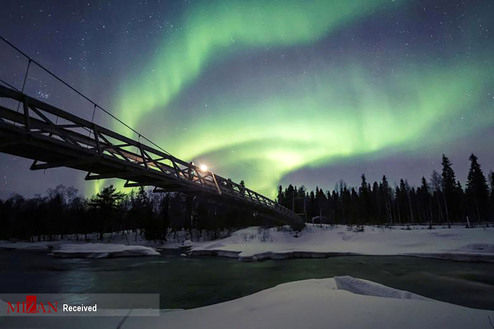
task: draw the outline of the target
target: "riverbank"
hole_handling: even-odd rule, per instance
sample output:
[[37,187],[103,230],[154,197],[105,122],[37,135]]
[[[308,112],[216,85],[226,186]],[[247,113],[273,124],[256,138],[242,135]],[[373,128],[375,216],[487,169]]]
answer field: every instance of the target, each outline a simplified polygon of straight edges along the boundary
[[69,240],[61,240],[59,241],[29,242],[0,242],[0,249],[15,250],[46,252],[55,257],[70,258],[99,258],[122,257],[155,256],[161,255],[154,247],[138,245],[126,245],[118,243],[104,243],[82,242],[74,243]]
[[425,257],[462,261],[494,262],[494,227],[478,227],[474,228],[437,226],[430,230],[427,226],[395,226],[391,227],[365,226],[359,228],[340,225],[330,225],[308,224],[301,232],[295,232],[286,226],[269,228],[251,227],[232,232],[229,236],[217,240],[191,241],[188,232],[183,231],[166,241],[150,241],[140,238],[131,239],[128,234],[116,233],[110,234],[102,241],[96,240],[96,235],[92,236],[92,240],[75,240],[70,237],[55,241],[27,242],[18,242],[0,241],[0,249],[14,249],[46,251],[57,257],[86,257],[93,258],[158,255],[160,250],[171,249],[184,251],[184,255],[199,256],[216,256],[233,258],[243,261],[259,261],[269,259],[310,258],[322,258],[341,255],[390,255]]
[[209,242],[195,243],[191,251],[191,255],[207,255],[237,258],[242,261],[257,261],[267,259],[306,258],[322,258],[337,255],[394,255],[427,257],[463,261],[477,261],[494,262],[494,227],[469,228],[459,227],[437,227],[429,230],[427,226],[417,226],[411,227],[401,226],[387,227],[367,226],[357,229],[341,225],[321,225],[307,224],[303,231],[297,234],[293,232],[286,227],[270,228],[251,227],[237,231],[227,238]]

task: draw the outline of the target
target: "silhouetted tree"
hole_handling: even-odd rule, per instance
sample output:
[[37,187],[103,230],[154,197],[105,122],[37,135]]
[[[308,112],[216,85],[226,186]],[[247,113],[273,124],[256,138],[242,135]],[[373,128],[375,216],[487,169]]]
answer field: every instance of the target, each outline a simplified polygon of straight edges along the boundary
[[455,175],[450,161],[443,153],[442,158],[442,189],[444,200],[444,205],[446,221],[450,224],[452,219],[457,219],[457,204],[458,200],[457,195],[457,184]]
[[467,182],[466,192],[469,204],[474,209],[470,213],[475,214],[475,218],[479,221],[482,219],[486,219],[488,214],[489,208],[489,192],[487,182],[478,162],[478,158],[472,153],[469,159],[471,163],[470,169],[468,173]]
[[433,215],[432,210],[432,205],[431,190],[427,181],[423,176],[421,182],[421,186],[417,190],[417,194],[419,207],[419,211],[422,217],[425,221],[429,222],[429,228],[433,227],[432,226]]
[[[178,231],[188,230],[179,236],[186,238],[201,235],[203,230],[213,231],[215,237],[223,230],[230,230],[251,225],[279,225],[273,219],[241,204],[216,201],[206,197],[174,193],[161,194],[148,192],[141,188],[124,195],[111,186],[105,188],[96,195],[88,199],[79,196],[74,188],[60,185],[47,191],[47,195],[30,198],[15,196],[0,202],[0,239],[12,239],[41,240],[62,238],[68,234],[82,233],[86,239],[89,233],[98,232],[100,240],[106,232],[119,232],[127,237],[127,231],[135,231],[135,239],[140,234],[147,239],[165,240],[170,229],[176,238]],[[494,176],[491,172],[487,181],[474,154],[470,158],[471,164],[465,190],[456,178],[449,159],[443,155],[441,175],[434,170],[429,182],[423,176],[420,186],[416,188],[409,185],[406,179],[400,179],[397,186],[391,187],[385,175],[380,182],[368,182],[364,174],[358,187],[349,187],[342,181],[338,182],[333,190],[325,192],[317,186],[314,191],[301,186],[290,185],[286,188],[278,187],[278,201],[284,206],[309,219],[319,216],[319,221],[352,225],[368,223],[384,224],[401,223],[428,223],[431,228],[433,223],[463,222],[467,217],[477,222],[494,219]]]
[[100,229],[98,230],[101,241],[103,238],[103,234],[107,232],[111,232],[114,227],[115,222],[118,218],[118,207],[124,196],[124,194],[116,191],[117,190],[111,185],[104,188],[103,190],[90,200],[89,205],[93,208],[95,215],[94,220],[97,221],[96,226]]

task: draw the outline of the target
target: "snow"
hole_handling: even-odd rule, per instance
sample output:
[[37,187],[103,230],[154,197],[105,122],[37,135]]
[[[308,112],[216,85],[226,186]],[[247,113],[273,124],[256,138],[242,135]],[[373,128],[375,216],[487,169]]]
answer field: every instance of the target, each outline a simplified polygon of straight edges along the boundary
[[299,257],[324,257],[341,254],[376,255],[402,255],[444,258],[461,260],[494,261],[494,228],[469,228],[459,227],[428,229],[424,226],[419,226],[409,230],[404,227],[387,228],[372,226],[365,226],[363,232],[358,232],[341,225],[336,226],[307,224],[305,229],[297,236],[288,229],[251,227],[234,232],[231,236],[220,240],[208,242],[195,243],[191,251],[193,255],[213,254],[238,258],[242,260],[260,260],[268,258],[277,259]]
[[0,243],[0,249],[17,249],[22,250],[41,251],[48,250],[53,247],[52,246],[61,243],[58,241],[53,241],[31,242],[13,242],[1,240]]
[[[119,327],[123,329],[172,328],[273,328],[308,328],[383,328],[490,328],[489,317],[494,321],[494,312],[470,308],[437,301],[370,281],[346,276],[324,279],[315,279],[286,283],[231,301],[190,310],[162,310],[159,317],[74,318],[70,319],[50,318],[36,319],[36,326],[54,328],[80,328]],[[269,228],[251,227],[237,231],[227,238],[206,242],[181,241],[180,246],[192,246],[192,254],[214,254],[219,256],[236,257],[242,260],[259,260],[267,258],[318,257],[341,254],[384,255],[406,255],[471,260],[494,261],[494,228],[464,228],[460,227],[427,229],[424,225],[409,230],[405,227],[384,228],[366,225],[363,232],[358,232],[345,226],[309,225],[297,236],[287,228]],[[68,243],[64,241],[46,242],[0,242],[0,248],[50,250],[57,257],[108,257],[158,255],[157,251],[150,246],[130,245],[119,243]],[[21,328],[33,326],[33,319],[18,317],[1,317],[0,327]]]
[[338,289],[345,290],[357,294],[372,296],[393,298],[404,299],[411,299],[428,300],[428,298],[418,295],[414,294],[410,292],[391,288],[381,284],[366,280],[350,277],[352,276],[339,276],[334,278],[335,282]]
[[493,311],[474,309],[433,300],[404,291],[398,290],[366,280],[345,276],[325,279],[314,279],[285,283],[257,293],[231,301],[189,310],[161,310],[160,316],[140,317],[80,317],[63,318],[57,317],[34,318],[22,317],[2,317],[0,324],[10,328],[32,327],[35,322],[36,327],[57,328],[117,328],[128,329],[193,328],[214,329],[229,328],[247,329],[254,328],[287,329],[295,328],[300,329],[339,328],[352,329],[369,328],[392,329],[403,328],[411,329],[444,328],[452,329],[461,328],[489,328],[489,317],[494,318]]
[[[14,249],[37,250],[41,251],[53,249],[60,244],[69,243],[82,243],[86,242],[93,243],[107,243],[148,246],[157,249],[173,249],[186,248],[192,245],[191,234],[188,230],[170,231],[166,236],[166,240],[146,240],[141,230],[132,231],[128,229],[123,231],[103,233],[103,240],[99,233],[80,234],[52,235],[53,240],[31,242],[27,241],[14,241],[0,240],[0,249]],[[218,231],[218,232],[192,230],[192,235],[195,241],[211,241],[215,236],[222,237],[228,236],[230,232],[227,230]]]
[[83,242],[75,243],[67,243],[67,241],[62,240],[58,241],[26,242],[14,242],[0,241],[0,249],[10,249],[44,251],[51,251],[52,256],[65,257],[79,257],[96,258],[115,257],[138,256],[149,256],[160,255],[158,251],[152,247],[136,245],[128,245],[113,243],[87,243]]
[[129,233],[108,233],[103,242],[96,242],[96,235],[92,236],[92,242],[75,241],[68,237],[58,241],[26,242],[16,242],[0,241],[0,248],[35,250],[53,250],[53,254],[58,256],[99,257],[158,255],[156,248],[191,248],[191,255],[213,255],[236,258],[244,261],[270,259],[279,259],[305,257],[315,258],[336,255],[401,255],[470,261],[481,261],[494,262],[494,227],[465,228],[461,227],[437,227],[429,230],[426,226],[413,226],[411,230],[404,226],[396,226],[389,228],[374,226],[365,226],[363,232],[341,225],[336,226],[315,224],[307,224],[303,231],[296,235],[287,227],[265,228],[251,227],[236,231],[226,238],[210,241],[191,241],[184,232],[170,235],[167,242],[145,241],[139,234]]
[[493,315],[491,311],[472,309],[432,300],[406,292],[387,287],[368,281],[347,277],[338,277],[327,279],[316,279],[287,283],[232,301],[196,309],[164,313],[158,318],[137,318],[129,317],[124,323],[121,329],[154,328],[268,328],[304,328],[308,329],[325,328],[446,328],[450,329],[461,328],[489,328],[488,316]]
[[116,257],[139,256],[148,256],[161,255],[154,248],[136,245],[129,245],[105,243],[80,243],[78,244],[62,244],[58,245],[58,248],[53,250],[52,255],[60,257],[84,257],[93,258]]

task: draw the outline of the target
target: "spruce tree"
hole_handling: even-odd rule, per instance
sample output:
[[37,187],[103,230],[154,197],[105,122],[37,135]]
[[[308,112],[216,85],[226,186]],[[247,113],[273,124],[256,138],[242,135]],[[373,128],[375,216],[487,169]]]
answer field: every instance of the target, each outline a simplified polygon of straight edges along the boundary
[[494,172],[491,171],[489,175],[490,189],[490,219],[492,220],[494,217]]
[[283,205],[285,204],[284,199],[282,187],[280,184],[278,190],[278,195],[277,197],[278,203]]
[[384,175],[381,182],[380,187],[381,195],[383,199],[384,203],[385,212],[387,221],[388,224],[392,224],[393,220],[391,205],[391,196],[392,192],[389,186],[389,184],[385,175]]
[[367,182],[364,174],[362,174],[361,177],[361,184],[359,188],[358,198],[360,202],[360,207],[359,215],[358,216],[361,221],[362,219],[362,224],[364,218],[368,218],[371,213],[372,213],[371,208],[370,191],[370,187]]
[[433,219],[432,211],[432,207],[430,189],[429,185],[425,177],[422,177],[421,182],[421,186],[417,191],[417,192],[419,199],[419,203],[421,204],[421,208],[423,219],[428,221],[429,223],[429,228],[432,228],[432,217]]
[[479,221],[486,218],[488,210],[488,206],[489,192],[487,182],[478,162],[478,158],[472,153],[469,159],[471,163],[470,169],[468,174],[466,191],[468,200],[471,207],[473,207],[473,213],[477,219]]
[[442,176],[438,172],[434,170],[431,176],[432,196],[435,210],[434,214],[435,214],[434,218],[437,218],[438,222],[442,222],[444,218],[444,201],[445,199],[442,190]]
[[450,161],[443,153],[442,160],[442,187],[444,199],[446,219],[449,225],[451,220],[457,217],[456,209],[457,195],[457,184],[455,174]]

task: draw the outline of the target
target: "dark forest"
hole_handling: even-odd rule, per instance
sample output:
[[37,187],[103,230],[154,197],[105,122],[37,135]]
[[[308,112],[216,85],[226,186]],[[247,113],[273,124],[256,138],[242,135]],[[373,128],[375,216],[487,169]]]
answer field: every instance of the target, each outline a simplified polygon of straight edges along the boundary
[[[26,199],[18,194],[0,202],[0,239],[47,240],[61,238],[65,235],[77,233],[83,237],[90,233],[97,233],[102,240],[105,233],[129,230],[148,240],[166,240],[167,234],[181,230],[217,232],[255,225],[269,226],[273,224],[254,212],[234,206],[218,203],[200,196],[193,196],[180,193],[154,193],[141,188],[126,194],[119,192],[112,186],[106,187],[95,196],[88,198],[81,197],[75,188],[60,185],[48,191],[47,195]],[[353,225],[376,224],[382,225],[405,224],[447,225],[459,223],[469,227],[494,220],[494,176],[492,172],[486,177],[482,171],[476,156],[472,154],[469,159],[471,164],[467,180],[464,187],[457,179],[450,160],[443,155],[441,173],[434,171],[429,179],[423,177],[420,187],[410,186],[406,179],[400,179],[398,186],[391,186],[385,175],[379,182],[368,182],[365,175],[361,175],[361,184],[357,187],[349,187],[341,181],[332,191],[324,191],[318,187],[312,192],[304,188],[290,185],[285,188],[279,186],[277,201],[305,218],[307,222]]]

